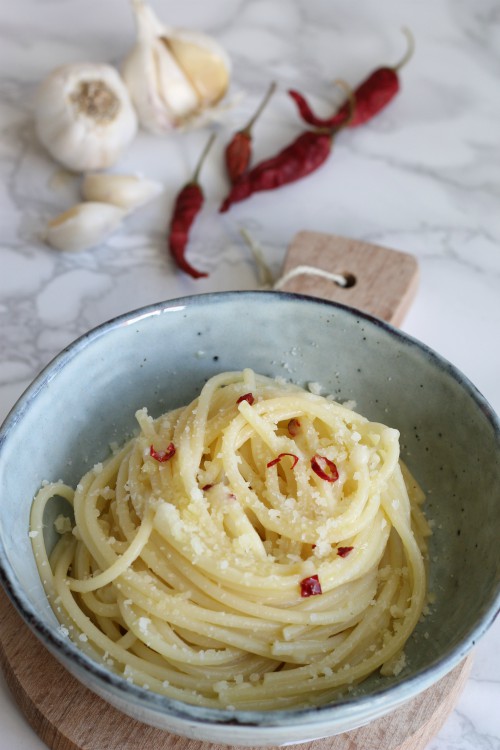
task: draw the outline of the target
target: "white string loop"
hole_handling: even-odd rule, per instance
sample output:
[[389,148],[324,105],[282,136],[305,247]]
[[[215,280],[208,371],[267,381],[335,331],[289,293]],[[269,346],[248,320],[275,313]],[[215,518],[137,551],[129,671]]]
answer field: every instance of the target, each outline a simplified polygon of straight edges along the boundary
[[298,276],[305,275],[314,276],[326,279],[342,287],[348,287],[348,280],[345,275],[328,271],[315,267],[307,265],[300,265],[292,269],[275,281],[272,273],[266,262],[262,251],[246,228],[241,228],[240,232],[243,238],[251,250],[257,269],[261,289],[267,289],[280,290],[289,281]]
[[303,265],[299,265],[289,271],[278,279],[276,281],[273,286],[273,290],[279,290],[289,281],[297,276],[306,275],[320,277],[329,280],[342,287],[347,287],[347,279],[341,274],[329,272],[325,270],[311,266]]

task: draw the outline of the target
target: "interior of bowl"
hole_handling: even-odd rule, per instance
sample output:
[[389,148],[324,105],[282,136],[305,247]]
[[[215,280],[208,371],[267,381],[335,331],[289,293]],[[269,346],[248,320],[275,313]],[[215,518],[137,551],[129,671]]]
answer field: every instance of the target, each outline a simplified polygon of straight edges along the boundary
[[2,575],[21,612],[37,631],[51,632],[57,645],[57,623],[47,603],[32,556],[28,531],[31,500],[43,481],[60,479],[74,486],[86,470],[109,455],[111,443],[123,443],[135,430],[134,412],[145,405],[153,417],[192,400],[209,377],[222,371],[250,367],[261,374],[282,377],[299,384],[320,383],[323,393],[357,402],[356,410],[373,420],[385,423],[401,431],[402,456],[427,493],[426,513],[434,528],[430,544],[430,588],[435,600],[406,646],[407,666],[396,678],[371,676],[348,699],[384,692],[395,683],[401,684],[438,666],[442,673],[459,661],[491,622],[498,605],[499,577],[499,539],[500,453],[498,422],[486,403],[465,378],[429,350],[381,322],[338,305],[293,295],[249,292],[203,295],[161,304],[113,320],[79,340],[56,358],[25,394],[5,424],[0,439],[0,552]]

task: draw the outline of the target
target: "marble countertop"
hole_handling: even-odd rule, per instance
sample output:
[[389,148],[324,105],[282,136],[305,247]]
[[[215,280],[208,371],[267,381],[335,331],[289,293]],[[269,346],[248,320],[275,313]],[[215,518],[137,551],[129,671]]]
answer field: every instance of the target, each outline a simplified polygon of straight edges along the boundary
[[[257,268],[239,231],[246,228],[260,245],[273,272],[278,275],[287,245],[299,229],[311,229],[360,239],[413,253],[420,265],[421,281],[417,296],[402,328],[449,359],[475,383],[496,410],[500,412],[500,139],[499,135],[500,15],[496,0],[441,0],[340,3],[336,0],[220,0],[153,3],[166,21],[211,31],[224,45],[233,61],[233,106],[227,113],[202,177],[207,199],[188,251],[194,265],[209,271],[209,278],[195,281],[177,271],[167,253],[165,238],[175,191],[186,181],[207,136],[207,130],[159,137],[141,133],[114,171],[140,172],[165,184],[164,194],[133,216],[106,243],[87,252],[62,254],[46,247],[40,239],[48,219],[72,205],[78,197],[78,179],[64,175],[36,142],[32,120],[34,91],[41,78],[55,66],[80,59],[119,63],[133,41],[133,25],[127,0],[19,0],[0,8],[0,168],[1,172],[0,309],[0,414],[2,418],[40,369],[65,345],[93,326],[120,313],[148,303],[197,292],[258,288]],[[216,210],[226,188],[220,157],[229,133],[243,125],[272,78],[280,87],[255,132],[255,158],[271,154],[294,137],[301,126],[284,91],[292,85],[309,93],[319,110],[326,113],[333,98],[332,79],[342,77],[354,84],[378,64],[396,62],[404,48],[401,26],[411,27],[417,41],[417,54],[402,74],[402,91],[384,113],[365,127],[339,135],[332,158],[317,174],[276,193],[257,196],[221,217]],[[453,714],[430,745],[429,750],[492,750],[500,748],[500,624],[498,620],[476,648],[472,674]],[[0,676],[0,750],[33,750],[44,747],[26,724]]]

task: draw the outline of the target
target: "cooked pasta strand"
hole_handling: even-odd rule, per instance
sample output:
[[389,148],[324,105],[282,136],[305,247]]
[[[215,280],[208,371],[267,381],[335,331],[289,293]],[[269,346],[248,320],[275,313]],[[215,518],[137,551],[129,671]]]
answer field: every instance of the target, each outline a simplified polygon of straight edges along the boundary
[[[33,501],[30,531],[35,557],[48,598],[64,630],[90,657],[101,660],[125,679],[171,697],[201,706],[267,710],[325,704],[375,671],[394,675],[404,666],[404,646],[422,614],[426,601],[426,539],[431,532],[422,509],[424,494],[399,457],[399,432],[372,421],[333,401],[247,370],[219,374],[209,380],[193,403],[154,419],[143,408],[136,413],[140,434],[81,478],[75,490],[62,483],[44,484]],[[48,556],[43,533],[47,505],[58,496],[71,505],[75,521],[59,520],[60,541]]]

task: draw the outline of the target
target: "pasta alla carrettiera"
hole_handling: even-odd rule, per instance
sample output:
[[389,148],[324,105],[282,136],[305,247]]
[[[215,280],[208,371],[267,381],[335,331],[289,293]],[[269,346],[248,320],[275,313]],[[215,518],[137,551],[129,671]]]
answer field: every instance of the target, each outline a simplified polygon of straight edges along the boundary
[[[193,403],[153,419],[144,408],[136,412],[139,434],[86,474],[74,489],[62,483],[44,483],[32,504],[30,535],[38,568],[61,631],[94,659],[99,659],[130,682],[184,702],[208,707],[267,710],[327,704],[377,670],[383,675],[398,674],[404,667],[404,648],[426,605],[426,538],[430,531],[422,510],[424,495],[399,458],[399,431],[371,421],[329,398],[245,370],[212,376]],[[45,506],[57,497],[65,498],[74,511],[55,519],[60,539],[50,554],[44,545],[43,522]]]

